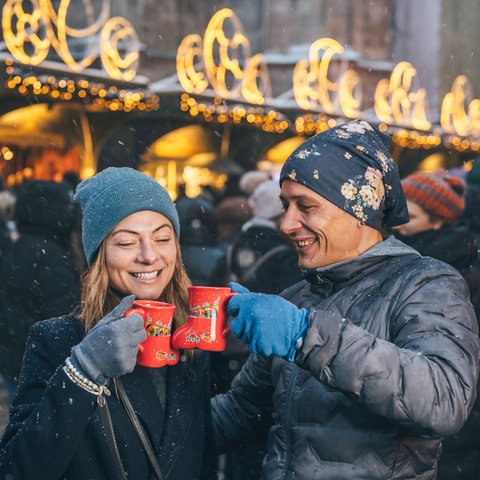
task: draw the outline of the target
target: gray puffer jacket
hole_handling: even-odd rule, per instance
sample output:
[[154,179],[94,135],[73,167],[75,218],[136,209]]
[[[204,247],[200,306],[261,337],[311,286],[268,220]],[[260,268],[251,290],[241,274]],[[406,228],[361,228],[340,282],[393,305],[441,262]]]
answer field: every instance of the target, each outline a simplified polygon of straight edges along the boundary
[[479,359],[479,342],[477,324],[464,279],[449,265],[419,254],[391,236],[359,257],[309,272],[309,282],[303,281],[284,292],[283,296],[300,307],[310,309],[309,328],[294,364],[276,357],[251,356],[234,381],[229,393],[215,397],[212,401],[217,448],[221,452],[257,440],[266,423],[273,422],[268,434],[268,452],[263,465],[264,479],[328,480],[353,479],[435,479],[442,438],[459,430],[467,418],[475,399]]

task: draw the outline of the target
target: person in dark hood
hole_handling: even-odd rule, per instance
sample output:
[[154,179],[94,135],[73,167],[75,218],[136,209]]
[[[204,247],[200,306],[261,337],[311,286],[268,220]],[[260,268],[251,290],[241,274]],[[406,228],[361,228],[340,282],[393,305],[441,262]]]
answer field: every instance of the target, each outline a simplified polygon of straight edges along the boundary
[[232,240],[227,248],[226,255],[226,279],[237,281],[252,291],[264,293],[279,293],[302,278],[301,272],[297,265],[297,256],[291,245],[279,231],[279,223],[284,210],[279,197],[281,191],[276,180],[266,180],[259,184],[249,196],[248,201],[253,213],[253,217],[243,224],[241,230]]
[[330,129],[307,140],[290,155],[280,173],[281,197],[285,211],[280,228],[296,249],[300,268],[305,270],[305,279],[278,295],[251,293],[239,284],[230,285],[236,293],[228,302],[232,333],[247,343],[252,354],[234,380],[230,391],[212,398],[214,429],[219,453],[249,443],[268,431],[268,451],[263,461],[263,480],[282,478],[340,480],[435,479],[443,437],[461,430],[475,402],[478,373],[480,340],[474,311],[469,299],[468,286],[456,269],[435,259],[423,256],[387,233],[391,227],[408,222],[407,205],[396,166],[389,152],[391,139],[365,121],[357,120]]
[[[264,293],[278,293],[302,279],[302,274],[297,265],[297,256],[295,250],[279,231],[279,226],[283,208],[280,198],[280,188],[277,181],[269,179],[252,171],[244,175],[243,180],[257,181],[247,200],[253,214],[252,218],[244,223],[240,231],[230,242],[226,250],[225,273],[226,283],[233,279],[252,291]],[[226,349],[221,352],[215,352],[212,356],[212,364],[217,392],[227,391],[233,378],[245,362],[249,354],[247,346],[233,335],[228,335]],[[265,450],[264,445],[254,445],[249,448],[238,450],[225,456],[225,475],[228,480],[255,480],[261,477],[261,463]]]
[[[406,196],[410,219],[408,223],[395,228],[395,236],[424,255],[439,259],[455,267],[465,279],[469,287],[471,300],[479,320],[480,314],[480,279],[478,275],[478,248],[474,235],[467,224],[458,221],[464,212],[465,204],[466,183],[463,179],[449,174],[442,168],[432,172],[416,172],[403,179],[402,184]],[[438,480],[449,480],[453,478],[464,480],[474,480],[480,478],[480,402],[478,398],[464,427],[457,434],[445,438],[442,447],[442,455],[439,462]]]
[[[74,308],[80,300],[80,276],[74,262],[70,245],[70,236],[74,226],[74,204],[65,185],[52,181],[30,180],[19,189],[15,210],[15,220],[18,232],[18,239],[12,243],[8,260],[3,262],[2,269],[4,297],[2,304],[2,319],[8,326],[6,335],[2,335],[0,353],[0,366],[2,373],[11,380],[10,384],[15,385],[18,380],[28,331],[32,324],[40,320],[61,314]],[[11,387],[10,401],[15,391]]]

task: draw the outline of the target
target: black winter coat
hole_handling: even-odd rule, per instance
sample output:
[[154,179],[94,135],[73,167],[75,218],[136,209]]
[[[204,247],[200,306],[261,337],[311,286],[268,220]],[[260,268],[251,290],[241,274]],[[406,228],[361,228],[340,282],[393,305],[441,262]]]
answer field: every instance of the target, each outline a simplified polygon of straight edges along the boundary
[[199,245],[181,244],[182,260],[187,273],[193,285],[215,286],[222,287],[225,285],[224,280],[224,251],[221,247],[208,245],[202,246]]
[[417,233],[409,236],[405,236],[395,233],[395,237],[415,249],[423,256],[429,256],[445,262],[454,267],[460,272],[467,282],[470,292],[470,298],[476,312],[478,318],[480,318],[480,281],[479,246],[472,231],[466,225],[460,224],[445,226],[437,230],[429,230]]
[[226,451],[257,436],[273,416],[274,424],[268,432],[268,453],[263,462],[264,480],[292,479],[299,480],[339,480],[434,479],[443,436],[457,432],[465,422],[475,401],[480,347],[477,324],[465,282],[456,270],[444,263],[424,257],[392,237],[380,243],[358,257],[309,272],[308,278],[281,294],[298,306],[310,310],[308,329],[294,363],[275,357],[251,356],[232,384],[230,392],[212,399],[214,427],[219,451]]
[[16,218],[20,238],[12,245],[9,261],[3,264],[2,277],[8,304],[8,309],[9,336],[0,340],[0,368],[0,372],[15,376],[19,374],[28,329],[35,322],[70,312],[80,300],[80,276],[75,266],[69,246],[70,236],[74,223],[74,205],[65,185],[46,181],[32,181],[25,185],[18,197],[16,208]]
[[[477,322],[480,317],[480,268],[478,256],[478,246],[472,232],[466,225],[459,224],[452,226],[446,226],[437,230],[431,230],[404,237],[396,234],[397,237],[424,255],[442,260],[456,268],[466,280],[469,287],[471,300],[477,316]],[[473,409],[464,427],[455,435],[444,439],[442,447],[442,455],[439,462],[438,473],[439,480],[478,480],[480,476],[480,398],[478,397]]]
[[[32,327],[28,338],[25,360],[17,393],[12,405],[10,420],[0,444],[0,480],[116,480],[113,457],[107,445],[105,433],[98,414],[97,397],[78,386],[68,378],[62,367],[72,347],[84,338],[84,328],[74,317],[64,317],[38,322]],[[147,368],[137,366],[133,372],[121,378],[131,401],[149,436],[166,479],[177,480],[214,479],[215,459],[212,438],[208,365],[209,357],[204,352],[189,366],[184,362],[168,367],[167,382],[167,400],[165,416]],[[113,392],[107,399],[123,464],[130,480],[153,480],[148,461],[125,410]]]

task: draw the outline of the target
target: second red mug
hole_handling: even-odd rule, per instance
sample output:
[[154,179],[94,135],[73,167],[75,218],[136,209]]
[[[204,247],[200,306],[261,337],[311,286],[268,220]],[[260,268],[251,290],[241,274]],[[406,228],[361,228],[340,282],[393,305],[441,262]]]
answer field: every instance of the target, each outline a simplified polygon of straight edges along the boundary
[[187,322],[173,333],[172,338],[172,346],[177,349],[189,349],[196,348],[204,350],[217,351],[223,351],[226,346],[226,336],[230,329],[226,326],[227,314],[226,310],[227,302],[234,294],[229,287],[190,286],[189,289],[189,317]]

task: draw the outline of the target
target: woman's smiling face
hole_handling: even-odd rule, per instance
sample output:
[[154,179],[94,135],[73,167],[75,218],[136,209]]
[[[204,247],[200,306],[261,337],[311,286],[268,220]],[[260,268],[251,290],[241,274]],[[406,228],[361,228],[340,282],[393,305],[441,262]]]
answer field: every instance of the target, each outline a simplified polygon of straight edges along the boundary
[[131,214],[116,225],[105,239],[107,271],[112,288],[124,294],[134,294],[137,299],[158,299],[173,276],[176,261],[177,251],[175,240],[175,233],[171,221],[161,214],[150,210],[146,210]]
[[407,199],[407,206],[409,213],[409,219],[408,223],[395,227],[394,230],[399,232],[401,235],[408,236],[416,234],[421,232],[433,230],[437,230],[443,226],[442,220],[433,218],[432,216],[417,203]]

